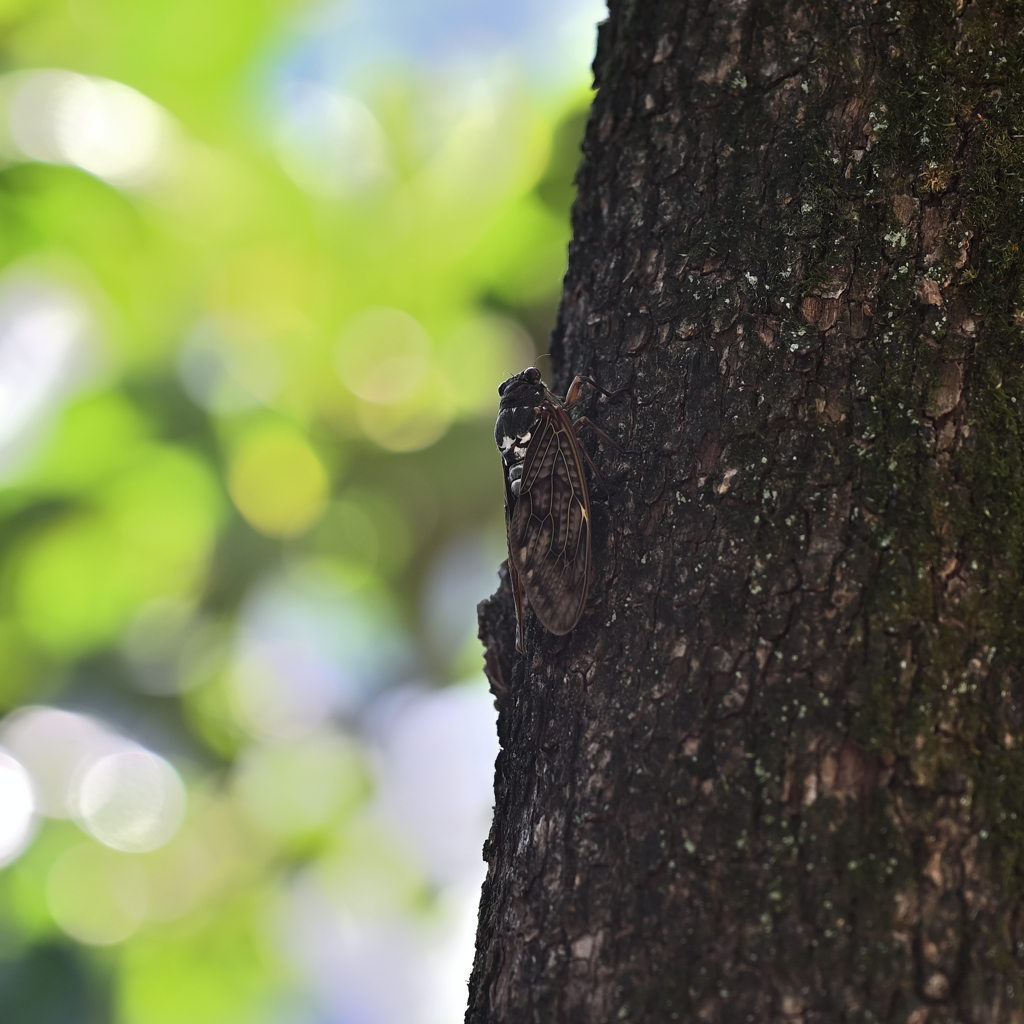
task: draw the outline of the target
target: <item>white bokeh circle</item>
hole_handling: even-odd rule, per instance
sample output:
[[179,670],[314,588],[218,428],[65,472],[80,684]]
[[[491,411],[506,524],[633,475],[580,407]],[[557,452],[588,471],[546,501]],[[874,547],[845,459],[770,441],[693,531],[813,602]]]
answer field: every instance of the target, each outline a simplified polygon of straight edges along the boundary
[[82,828],[106,846],[128,853],[150,852],[166,844],[177,832],[183,819],[186,805],[185,788],[177,772],[166,760],[140,747],[111,753],[92,763],[75,782],[72,804],[75,818]]

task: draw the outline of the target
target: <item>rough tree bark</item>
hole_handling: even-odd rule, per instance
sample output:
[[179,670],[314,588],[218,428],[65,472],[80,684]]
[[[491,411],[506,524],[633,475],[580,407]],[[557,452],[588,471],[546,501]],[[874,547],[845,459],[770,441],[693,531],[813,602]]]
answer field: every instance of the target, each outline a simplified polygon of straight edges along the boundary
[[971,1022],[1024,1021],[1024,595],[1022,591],[1024,347],[1024,15],[1020,1],[613,0],[594,61],[598,92],[586,135],[567,279],[553,348],[558,390],[577,372],[632,390],[626,403],[594,399],[587,413],[635,454],[595,446],[607,494],[595,485],[595,574],[588,612],[568,637],[549,636],[527,613],[526,657],[515,655],[508,583],[481,608],[481,634],[500,713],[496,800],[467,1022]]

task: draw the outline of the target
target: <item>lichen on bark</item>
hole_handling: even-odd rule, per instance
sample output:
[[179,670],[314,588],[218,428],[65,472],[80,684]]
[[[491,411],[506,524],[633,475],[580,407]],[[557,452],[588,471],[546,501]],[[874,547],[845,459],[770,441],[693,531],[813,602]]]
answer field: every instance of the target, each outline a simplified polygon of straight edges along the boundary
[[588,613],[569,637],[549,637],[528,618],[526,658],[513,654],[508,587],[480,609],[488,672],[499,698],[501,753],[468,1021],[1024,1021],[1024,590],[1024,463],[1021,441],[1024,387],[1024,13],[1019,3],[912,2],[788,3],[658,0],[611,4],[594,65],[598,90],[586,137],[563,302],[551,352],[563,384],[580,371],[632,392],[626,405],[596,399],[588,413],[634,454],[599,448],[605,500],[595,502],[595,577]]

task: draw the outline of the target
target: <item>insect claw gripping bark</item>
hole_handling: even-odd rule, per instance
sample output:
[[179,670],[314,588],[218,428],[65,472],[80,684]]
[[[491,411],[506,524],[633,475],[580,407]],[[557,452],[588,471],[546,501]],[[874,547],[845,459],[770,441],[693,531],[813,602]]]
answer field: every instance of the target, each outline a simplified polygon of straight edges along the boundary
[[586,382],[611,398],[623,392],[608,393],[590,378],[576,377],[563,402],[545,387],[538,369],[530,367],[503,382],[498,389],[500,401],[494,437],[502,457],[504,480],[509,573],[516,607],[516,650],[523,653],[523,598],[525,594],[544,628],[557,635],[568,633],[578,622],[585,607],[590,575],[591,545],[591,519],[584,460],[594,465],[578,441],[577,430],[587,424],[616,448],[620,447],[609,436],[584,417],[574,423],[566,412],[577,403]]

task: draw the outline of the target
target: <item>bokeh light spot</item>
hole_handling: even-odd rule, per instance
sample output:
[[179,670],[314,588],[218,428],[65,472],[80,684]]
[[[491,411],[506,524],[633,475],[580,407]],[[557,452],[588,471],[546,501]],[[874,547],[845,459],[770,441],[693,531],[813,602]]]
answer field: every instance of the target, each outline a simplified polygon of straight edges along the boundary
[[129,858],[89,842],[68,849],[57,858],[49,872],[46,883],[46,901],[54,920],[66,934],[85,944],[101,946],[112,945],[127,939],[143,921],[147,902],[147,881],[142,867]]
[[283,96],[285,110],[275,138],[278,155],[284,169],[299,186],[314,194],[328,198],[337,198],[394,177],[388,157],[386,137],[378,121],[367,107],[354,97],[309,83],[288,83]]
[[[0,740],[13,756],[12,763],[23,765],[31,780],[38,812],[49,817],[74,817],[80,826],[107,846],[126,852],[146,852],[164,845],[177,832],[185,811],[185,790],[179,775],[168,762],[106,727],[101,721],[86,715],[45,707],[19,708],[0,723]],[[6,766],[0,757],[0,772]]]
[[268,340],[236,317],[221,315],[207,318],[197,324],[185,340],[179,352],[178,369],[183,386],[191,398],[203,408],[222,414],[236,413],[272,401],[281,388],[282,362]]
[[55,402],[75,384],[85,368],[91,319],[85,304],[71,291],[27,269],[5,273],[0,293],[0,450],[19,440],[35,421],[52,411]]
[[97,720],[89,716],[42,706],[25,706],[8,715],[0,725],[0,741],[29,772],[34,786],[38,812],[48,817],[63,818],[71,815],[70,802],[74,780],[97,759],[123,747],[126,741],[113,735]]
[[475,852],[490,826],[493,802],[491,767],[498,752],[492,697],[482,680],[432,691],[420,691],[412,687],[391,692],[375,710],[380,743],[386,754],[382,759],[378,800],[384,818],[409,836],[432,880],[443,885],[473,876],[480,866]]
[[78,781],[73,801],[76,819],[83,828],[105,845],[124,852],[137,853],[152,851],[167,843],[177,832],[184,816],[186,800],[183,783],[174,768],[162,758],[140,748],[110,754],[93,763]]
[[370,403],[392,405],[409,399],[417,389],[428,370],[431,344],[429,336],[420,323],[407,313],[391,307],[378,307],[364,310],[352,318],[344,328],[336,349],[336,366],[342,382],[357,396]]
[[294,566],[287,575],[270,581],[252,593],[241,613],[237,649],[228,676],[229,698],[237,723],[252,735],[261,739],[290,739],[318,732],[334,714],[356,715],[376,691],[408,675],[412,665],[408,640],[397,624],[396,613],[384,594],[372,588],[353,588],[347,580],[317,562]]
[[475,415],[488,414],[494,409],[496,384],[536,359],[532,341],[522,326],[509,318],[491,315],[470,318],[444,338],[439,348],[439,361],[460,412]]
[[26,770],[16,759],[6,752],[0,751],[0,867],[16,859],[27,846],[33,835],[35,819],[34,810],[34,798],[31,780]]
[[329,481],[323,465],[307,441],[294,431],[283,427],[269,426],[257,429],[244,438],[234,455],[229,468],[229,488],[231,496],[240,512],[253,527],[266,535],[278,537],[294,536],[307,530],[322,516],[328,499]]
[[438,441],[447,431],[452,421],[451,411],[444,407],[423,402],[410,407],[361,404],[357,411],[358,423],[364,434],[382,448],[396,452],[411,452],[421,450]]
[[313,731],[337,710],[340,685],[339,674],[331,664],[305,645],[285,638],[274,638],[249,644],[232,667],[229,682],[233,710],[240,724],[252,735],[265,738],[299,736]]
[[7,111],[12,141],[25,156],[39,161],[73,164],[115,185],[135,187],[148,185],[158,176],[168,158],[173,129],[170,117],[161,107],[137,91],[118,82],[86,76],[57,68],[24,73],[15,88]]
[[240,761],[234,780],[234,788],[240,806],[247,818],[262,835],[279,845],[295,848],[311,842],[353,810],[368,791],[368,777],[363,758],[353,742],[338,734],[327,732],[301,739],[254,746]]

